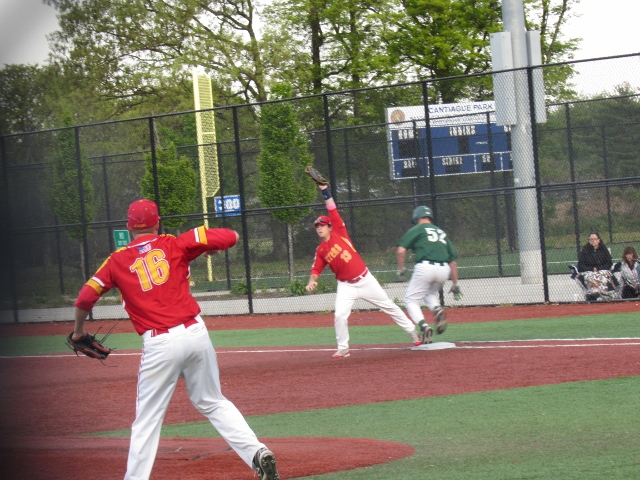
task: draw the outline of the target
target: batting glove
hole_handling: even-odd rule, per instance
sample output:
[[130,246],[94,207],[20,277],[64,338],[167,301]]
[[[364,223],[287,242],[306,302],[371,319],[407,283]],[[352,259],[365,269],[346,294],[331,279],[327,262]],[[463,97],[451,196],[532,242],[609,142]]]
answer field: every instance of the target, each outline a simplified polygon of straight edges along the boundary
[[462,296],[461,291],[459,285],[456,283],[451,286],[449,293],[452,293],[454,297],[454,300],[458,301],[460,300]]

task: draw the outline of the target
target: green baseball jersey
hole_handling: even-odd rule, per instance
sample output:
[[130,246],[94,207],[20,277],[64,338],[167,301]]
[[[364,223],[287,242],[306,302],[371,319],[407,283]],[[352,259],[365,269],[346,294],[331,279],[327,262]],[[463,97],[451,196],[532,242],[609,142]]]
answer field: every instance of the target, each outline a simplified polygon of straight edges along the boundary
[[398,242],[398,245],[408,250],[414,250],[416,264],[423,261],[442,262],[448,263],[457,260],[455,248],[444,231],[435,225],[428,223],[421,223],[410,228]]

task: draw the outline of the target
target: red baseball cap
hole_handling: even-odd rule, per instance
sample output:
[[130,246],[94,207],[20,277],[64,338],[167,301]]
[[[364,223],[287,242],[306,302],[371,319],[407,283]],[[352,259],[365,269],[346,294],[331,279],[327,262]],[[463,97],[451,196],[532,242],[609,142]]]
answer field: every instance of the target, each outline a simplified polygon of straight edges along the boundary
[[326,225],[331,226],[331,221],[329,217],[327,216],[319,216],[314,222],[314,227],[318,225]]
[[128,227],[132,229],[141,230],[149,228],[156,225],[160,219],[157,206],[152,200],[142,199],[131,203],[128,210]]

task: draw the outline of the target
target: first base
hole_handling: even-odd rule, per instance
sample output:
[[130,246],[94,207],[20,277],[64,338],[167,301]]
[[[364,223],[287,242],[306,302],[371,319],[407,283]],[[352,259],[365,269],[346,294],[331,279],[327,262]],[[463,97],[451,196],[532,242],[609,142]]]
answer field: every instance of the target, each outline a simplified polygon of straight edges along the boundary
[[435,342],[437,343],[424,344],[417,346],[412,347],[411,350],[437,350],[454,348],[456,347],[455,343],[449,342]]

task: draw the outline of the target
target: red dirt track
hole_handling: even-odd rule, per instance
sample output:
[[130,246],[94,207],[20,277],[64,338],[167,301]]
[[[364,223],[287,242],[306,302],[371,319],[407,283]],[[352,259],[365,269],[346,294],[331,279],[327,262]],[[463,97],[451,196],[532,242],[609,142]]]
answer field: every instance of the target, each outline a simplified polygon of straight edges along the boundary
[[[640,339],[611,340],[489,343],[459,343],[452,349],[413,352],[408,345],[353,346],[350,359],[331,360],[332,345],[324,348],[305,347],[234,349],[217,349],[224,393],[246,415],[257,415],[510,388],[640,375]],[[0,358],[0,477],[5,478],[53,479],[82,478],[90,465],[105,471],[101,478],[123,478],[129,438],[78,438],[76,434],[130,428],[135,412],[136,378],[140,352],[117,351],[107,363],[115,368],[107,368],[85,357],[76,358],[72,353],[35,357]],[[275,452],[283,479],[362,467],[411,455],[413,447],[370,439],[318,438],[260,438]],[[251,479],[252,473],[221,439],[163,439],[151,478],[157,480],[182,478]],[[447,310],[450,327],[465,322],[552,317],[640,311],[638,302],[609,304],[561,305],[461,308]],[[206,324],[211,331],[228,329],[332,326],[332,314],[208,317]],[[67,334],[73,326],[70,322],[42,324],[0,325],[0,337]],[[189,402],[183,383],[179,384],[165,418],[165,425],[204,420]],[[389,325],[393,322],[381,312],[353,312],[350,325]],[[110,322],[91,322],[90,330],[95,331],[100,324],[103,332],[114,324]],[[133,331],[129,321],[119,322],[116,333]]]

